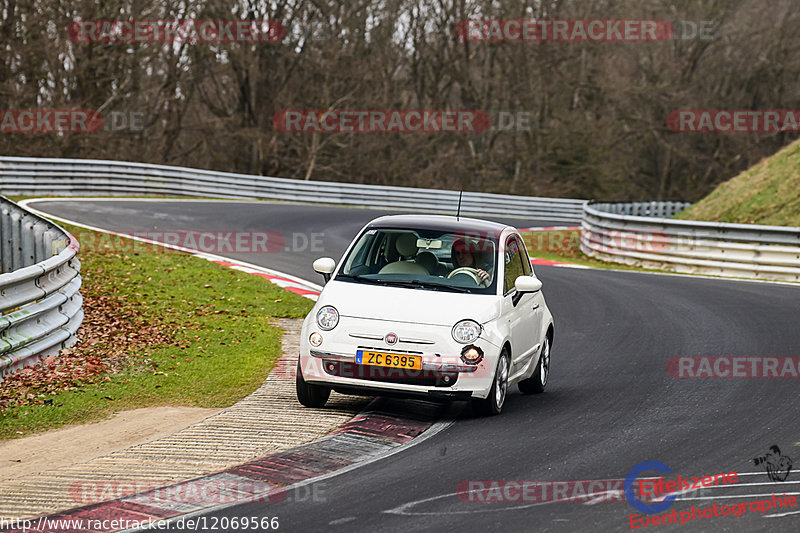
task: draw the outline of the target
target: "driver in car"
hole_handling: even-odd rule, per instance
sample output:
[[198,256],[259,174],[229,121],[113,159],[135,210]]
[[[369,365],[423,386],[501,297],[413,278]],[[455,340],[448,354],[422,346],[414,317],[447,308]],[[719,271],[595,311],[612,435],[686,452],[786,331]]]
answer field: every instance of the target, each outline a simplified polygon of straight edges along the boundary
[[469,242],[464,239],[457,239],[452,242],[451,255],[455,268],[467,267],[475,269],[479,278],[486,284],[491,276],[482,266],[490,269],[491,267],[479,264],[479,257],[483,254],[474,253],[471,249],[477,250],[477,244]]

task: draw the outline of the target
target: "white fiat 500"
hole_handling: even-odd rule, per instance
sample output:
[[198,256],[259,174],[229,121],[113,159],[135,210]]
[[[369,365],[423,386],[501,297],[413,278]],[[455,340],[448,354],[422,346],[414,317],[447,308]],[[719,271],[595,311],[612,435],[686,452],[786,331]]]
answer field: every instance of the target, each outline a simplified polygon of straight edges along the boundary
[[380,217],[368,223],[351,243],[338,266],[330,257],[316,260],[313,268],[325,277],[327,284],[302,327],[296,386],[298,400],[307,407],[322,407],[332,391],[348,394],[419,396],[434,399],[469,400],[480,414],[500,414],[509,385],[517,384],[522,393],[543,393],[548,380],[554,323],[541,291],[542,284],[533,273],[525,245],[516,229],[501,224],[473,219],[442,216],[397,215]]

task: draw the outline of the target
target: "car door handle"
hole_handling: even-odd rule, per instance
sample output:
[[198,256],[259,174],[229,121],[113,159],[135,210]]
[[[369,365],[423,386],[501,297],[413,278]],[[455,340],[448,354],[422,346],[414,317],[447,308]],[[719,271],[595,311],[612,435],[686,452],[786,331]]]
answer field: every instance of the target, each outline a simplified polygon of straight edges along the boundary
[[539,308],[540,306],[541,305],[537,302],[533,304],[532,310],[535,310]]

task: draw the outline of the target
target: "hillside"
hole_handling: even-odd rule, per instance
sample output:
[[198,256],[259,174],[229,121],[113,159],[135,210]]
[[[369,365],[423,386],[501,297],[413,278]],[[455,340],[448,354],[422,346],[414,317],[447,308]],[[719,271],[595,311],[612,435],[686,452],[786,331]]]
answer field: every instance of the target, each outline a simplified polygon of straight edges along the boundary
[[709,195],[675,217],[683,219],[775,225],[800,226],[800,139],[789,145],[735,177],[721,184]]

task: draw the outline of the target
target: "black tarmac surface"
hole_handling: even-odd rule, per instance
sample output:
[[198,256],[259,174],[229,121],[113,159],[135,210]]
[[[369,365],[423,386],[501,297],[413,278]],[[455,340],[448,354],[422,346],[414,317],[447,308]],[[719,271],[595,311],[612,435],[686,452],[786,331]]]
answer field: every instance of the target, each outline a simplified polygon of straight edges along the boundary
[[[769,481],[762,465],[755,466],[753,460],[775,445],[800,468],[800,379],[675,379],[666,372],[667,359],[677,356],[800,356],[800,287],[772,284],[626,272],[539,267],[535,268],[556,323],[551,379],[546,393],[530,397],[512,391],[501,416],[475,419],[467,406],[448,430],[390,457],[316,483],[308,499],[270,505],[246,504],[212,513],[209,517],[278,516],[281,531],[629,531],[629,516],[638,512],[626,502],[555,502],[534,500],[496,503],[469,501],[469,494],[455,495],[469,480],[556,481],[623,479],[640,461],[658,460],[684,476],[701,476],[733,471],[741,473],[737,484],[685,495],[668,511],[756,501],[777,494],[800,494],[800,473],[793,469],[784,482]],[[365,222],[381,213],[374,211],[297,205],[203,202],[143,202],[122,200],[111,202],[54,201],[32,205],[46,213],[117,231],[150,229],[269,230],[286,234],[324,232],[323,252],[292,250],[267,254],[242,254],[230,256],[322,283],[309,264],[323,254],[339,259],[346,245]],[[700,519],[682,525],[652,526],[643,529],[693,531],[800,531],[800,506],[788,509]],[[560,224],[513,221],[520,226]],[[520,492],[505,484],[512,498]]]

